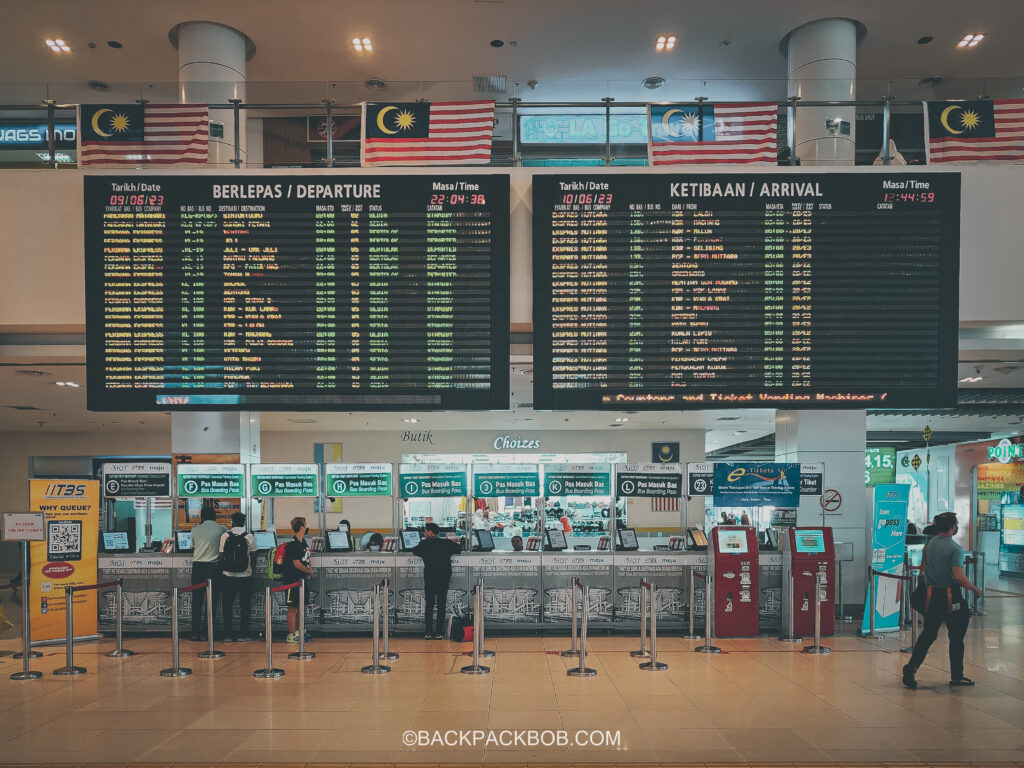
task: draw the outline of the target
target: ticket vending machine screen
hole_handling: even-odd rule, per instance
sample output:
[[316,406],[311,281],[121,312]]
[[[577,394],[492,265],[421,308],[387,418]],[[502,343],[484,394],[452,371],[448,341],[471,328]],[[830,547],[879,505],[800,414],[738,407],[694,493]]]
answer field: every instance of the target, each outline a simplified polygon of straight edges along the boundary
[[825,552],[824,532],[819,529],[800,529],[795,534],[795,546],[796,552],[804,554],[821,554]]
[[747,554],[748,548],[746,531],[742,530],[720,530],[718,535],[719,551],[724,554]]

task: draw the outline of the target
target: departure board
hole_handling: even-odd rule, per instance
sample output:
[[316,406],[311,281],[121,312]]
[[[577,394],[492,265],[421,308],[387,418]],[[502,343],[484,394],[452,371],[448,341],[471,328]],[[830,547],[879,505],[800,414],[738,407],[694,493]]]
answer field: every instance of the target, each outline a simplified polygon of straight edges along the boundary
[[835,172],[824,174],[792,172],[766,174],[664,174],[536,175],[533,182],[534,270],[534,403],[538,409],[839,408],[938,407],[955,405],[958,314],[960,177],[954,173]]
[[509,183],[507,175],[238,175],[86,176],[85,181],[85,227],[88,405],[91,410],[507,410],[509,394]]

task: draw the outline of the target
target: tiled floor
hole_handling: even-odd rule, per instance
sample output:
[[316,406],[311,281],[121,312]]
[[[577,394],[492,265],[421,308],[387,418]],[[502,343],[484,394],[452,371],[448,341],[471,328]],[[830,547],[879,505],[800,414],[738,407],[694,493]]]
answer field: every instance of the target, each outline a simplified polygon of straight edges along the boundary
[[[369,639],[320,639],[310,645],[318,658],[303,663],[286,659],[290,646],[275,645],[275,663],[287,672],[279,681],[254,680],[252,670],[264,665],[262,643],[222,645],[228,656],[207,662],[194,656],[201,647],[184,641],[181,658],[195,673],[183,679],[160,678],[158,672],[170,664],[169,639],[132,638],[125,644],[139,653],[123,660],[103,657],[112,641],[80,645],[76,659],[89,673],[76,679],[53,677],[50,670],[63,665],[63,649],[51,648],[32,667],[46,673],[42,681],[14,682],[7,677],[22,664],[9,656],[18,646],[12,631],[0,643],[0,763],[378,763],[550,763],[922,763],[927,764],[1024,762],[1024,596],[992,593],[988,616],[975,620],[968,635],[967,674],[979,683],[974,689],[949,689],[945,641],[940,637],[919,676],[921,689],[909,692],[900,685],[900,638],[872,641],[854,637],[849,624],[830,644],[833,654],[813,657],[772,639],[716,641],[726,653],[713,656],[693,653],[694,642],[667,635],[659,637],[659,656],[670,668],[661,673],[641,672],[629,654],[637,638],[591,636],[588,664],[599,671],[595,678],[570,678],[564,673],[572,663],[558,655],[567,638],[489,637],[491,675],[461,675],[462,645],[397,637],[391,647],[402,654],[389,675],[376,677],[359,673],[370,657]],[[447,731],[480,731],[466,738],[515,738],[510,732],[565,732],[568,744],[507,745],[488,743],[417,746],[403,743],[406,729],[453,738]],[[575,744],[580,731],[594,738],[616,733],[617,747]],[[1024,584],[1004,588],[1024,594]]]

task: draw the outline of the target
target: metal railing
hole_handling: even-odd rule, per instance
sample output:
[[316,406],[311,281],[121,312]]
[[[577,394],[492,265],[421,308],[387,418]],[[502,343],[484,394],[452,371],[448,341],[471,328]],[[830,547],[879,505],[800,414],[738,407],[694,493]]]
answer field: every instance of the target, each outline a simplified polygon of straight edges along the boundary
[[575,677],[592,677],[597,675],[597,671],[586,666],[588,617],[590,604],[589,597],[589,586],[584,584],[578,578],[573,578],[572,587],[574,605],[576,603],[576,591],[579,590],[582,613],[579,623],[579,639],[578,644],[573,643],[578,649],[578,666],[567,670],[567,675]]
[[472,588],[473,600],[473,640],[471,653],[472,663],[461,668],[460,673],[474,675],[486,674],[491,671],[490,667],[480,664],[480,660],[483,650],[483,592],[482,579]]
[[381,581],[382,603],[382,610],[383,618],[382,622],[383,648],[380,652],[380,658],[388,660],[396,660],[401,656],[396,652],[390,651],[389,645],[390,629],[390,604],[389,600],[390,590],[390,580],[385,578]]
[[[263,679],[279,679],[285,675],[285,670],[273,666],[273,641],[272,634],[273,600],[272,595],[279,592],[283,592],[293,588],[303,589],[304,581],[301,581],[274,587],[267,586],[265,590],[264,604],[265,638],[265,667],[253,671],[254,678]],[[302,630],[300,630],[300,644],[303,637]]]
[[207,650],[196,653],[198,658],[207,659],[217,659],[225,656],[225,652],[215,649],[213,590],[213,582],[212,578],[207,578],[205,582],[205,609],[207,625],[208,642],[209,646]]
[[634,658],[651,658],[651,653],[647,648],[647,626],[648,622],[647,617],[648,608],[647,604],[648,592],[648,583],[645,579],[641,579],[638,596],[639,598],[640,620],[640,644],[638,650],[630,651],[630,656]]
[[[639,664],[639,669],[647,671],[661,671],[667,669],[668,665],[658,660],[657,649],[657,587],[652,583],[642,580],[640,589],[641,607],[645,604],[644,596],[645,592],[649,598],[650,608],[648,613],[650,618],[650,659]],[[642,627],[647,623],[643,622]]]
[[[477,643],[477,639],[479,636],[479,643],[478,654],[480,658],[493,658],[495,655],[494,651],[485,649],[485,617],[483,608],[485,592],[484,579],[479,577],[473,591],[474,595],[479,597],[480,608],[479,615],[479,624],[477,627],[477,616],[474,609],[474,650]],[[470,655],[474,652],[472,650],[464,655]]]
[[187,676],[192,674],[192,669],[180,666],[180,638],[178,608],[178,600],[179,594],[192,592],[206,588],[206,583],[198,583],[185,588],[172,587],[171,620],[172,660],[172,666],[161,670],[160,676],[174,678]]
[[65,666],[53,670],[53,674],[59,676],[75,676],[83,674],[88,670],[84,667],[74,665],[74,616],[73,597],[75,592],[95,590],[108,587],[120,585],[120,580],[89,585],[65,586],[65,603],[66,625],[65,650],[66,660]]
[[391,667],[380,663],[381,659],[380,644],[382,597],[383,581],[374,584],[372,596],[372,608],[373,614],[372,621],[373,631],[371,664],[361,668],[361,673],[379,675],[391,672]]
[[[29,560],[29,544],[26,540],[21,543],[22,561],[22,618],[23,622],[22,631],[22,652],[14,654],[14,658],[20,658],[24,661],[22,671],[10,674],[10,679],[18,681],[39,679],[43,676],[42,672],[31,669],[31,658],[39,658],[42,654],[31,649],[31,632],[30,628],[31,618],[30,602],[28,598],[30,573]],[[4,587],[14,589],[14,584],[8,584]]]

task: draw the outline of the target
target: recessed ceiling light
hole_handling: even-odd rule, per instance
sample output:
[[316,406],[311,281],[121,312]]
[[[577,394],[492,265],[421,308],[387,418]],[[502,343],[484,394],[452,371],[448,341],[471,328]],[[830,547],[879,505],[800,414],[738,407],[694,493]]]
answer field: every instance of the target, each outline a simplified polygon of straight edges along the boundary
[[69,43],[63,39],[59,38],[51,39],[47,38],[44,42],[50,49],[53,53],[67,53],[71,51]]
[[66,383],[63,381],[58,381],[54,383],[57,384],[55,385],[61,387],[65,386]]
[[121,49],[124,45],[120,42],[115,40],[111,40],[106,43],[110,48],[116,49]]
[[367,89],[376,90],[381,90],[386,88],[387,86],[386,82],[381,79],[377,78],[372,78],[365,81],[364,85]]
[[402,422],[409,423],[418,423],[418,419],[414,418],[406,418],[402,420],[404,421]]
[[499,48],[504,46],[504,41],[500,39],[495,39],[490,41],[490,46],[495,48]]
[[977,46],[985,37],[985,33],[979,33],[975,34],[965,34],[957,44],[956,48],[972,48]]
[[674,49],[677,39],[675,35],[660,35],[656,38],[655,45],[655,50],[658,52]]
[[355,36],[352,40],[353,47],[356,52],[372,51],[373,49],[371,38],[366,37],[361,38]]
[[629,417],[616,417],[615,421],[620,423],[629,421]]
[[932,36],[922,36],[916,41],[920,45],[925,45],[930,43],[934,40]]
[[662,87],[665,83],[665,79],[659,76],[653,76],[646,78],[642,81],[642,85],[644,88],[653,90]]

